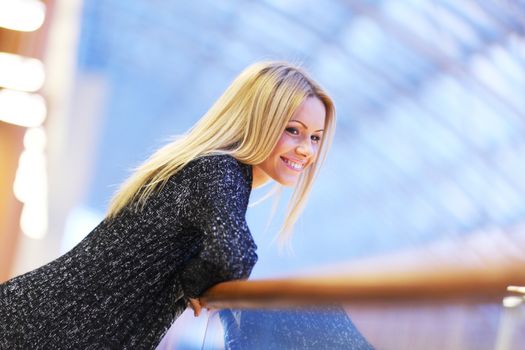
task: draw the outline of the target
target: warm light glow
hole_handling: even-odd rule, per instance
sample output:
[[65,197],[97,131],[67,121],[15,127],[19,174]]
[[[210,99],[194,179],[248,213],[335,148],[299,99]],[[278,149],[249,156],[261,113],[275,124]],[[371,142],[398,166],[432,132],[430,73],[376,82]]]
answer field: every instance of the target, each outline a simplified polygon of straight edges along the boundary
[[29,237],[36,239],[43,238],[47,232],[48,226],[48,213],[47,202],[48,196],[47,185],[46,156],[45,156],[46,136],[43,127],[28,129],[24,137],[25,150],[21,154],[13,188],[14,193],[17,199],[24,203],[20,221],[20,225],[23,233]]
[[42,197],[47,195],[45,190],[47,186],[47,181],[45,171],[46,160],[44,154],[37,151],[25,150],[21,154],[20,158],[13,190],[17,199],[24,203],[28,203],[37,197]]
[[23,143],[26,150],[43,153],[45,149],[47,141],[47,137],[45,131],[43,127],[35,127],[27,130],[24,136]]
[[24,234],[29,237],[35,239],[42,239],[46,235],[48,227],[47,208],[45,203],[29,203],[24,205],[21,215],[20,224],[21,229]]
[[43,97],[37,94],[11,90],[0,90],[0,120],[9,123],[27,127],[34,127],[42,125],[46,117],[47,111],[45,100]]
[[525,286],[509,286],[508,285],[507,290],[513,292],[521,293],[525,294]]
[[509,308],[511,308],[519,306],[523,302],[523,298],[522,297],[514,296],[508,296],[503,298],[503,306]]
[[18,31],[24,31],[28,32],[37,30],[44,22],[46,10],[45,4],[37,0],[0,0],[0,27]]
[[38,59],[26,57],[14,54],[0,52],[0,87],[23,91],[33,92],[39,90],[43,85],[45,78],[45,72],[43,63]]

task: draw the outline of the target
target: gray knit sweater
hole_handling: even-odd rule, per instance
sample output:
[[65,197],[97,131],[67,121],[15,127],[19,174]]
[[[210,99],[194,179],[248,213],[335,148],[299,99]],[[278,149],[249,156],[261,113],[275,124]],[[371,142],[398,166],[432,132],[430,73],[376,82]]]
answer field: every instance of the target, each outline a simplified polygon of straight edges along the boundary
[[115,219],[102,221],[88,236],[69,252],[44,266],[0,284],[0,349],[154,349],[171,324],[185,310],[188,297],[196,297],[212,285],[226,280],[247,278],[257,259],[256,246],[244,220],[252,184],[252,168],[224,154],[197,158],[169,180],[165,187],[149,199],[141,212],[126,208]]

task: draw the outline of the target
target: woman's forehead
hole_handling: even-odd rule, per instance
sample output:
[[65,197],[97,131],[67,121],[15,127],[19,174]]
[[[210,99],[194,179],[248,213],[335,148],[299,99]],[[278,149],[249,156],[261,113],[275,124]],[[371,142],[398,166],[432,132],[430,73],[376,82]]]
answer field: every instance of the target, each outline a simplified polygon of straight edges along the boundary
[[297,109],[292,117],[291,116],[290,122],[294,122],[302,124],[305,128],[311,131],[318,131],[324,128],[326,114],[326,110],[324,105],[321,100],[315,97],[310,97],[305,99]]

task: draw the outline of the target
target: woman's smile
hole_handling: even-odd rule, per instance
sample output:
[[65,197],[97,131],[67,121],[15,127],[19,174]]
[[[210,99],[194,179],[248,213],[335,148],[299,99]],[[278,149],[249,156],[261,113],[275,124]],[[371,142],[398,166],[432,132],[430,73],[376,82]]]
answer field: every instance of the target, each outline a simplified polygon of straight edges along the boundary
[[292,170],[295,171],[299,172],[303,170],[305,167],[306,162],[304,161],[299,161],[290,159],[283,156],[281,156],[281,158],[286,166]]
[[324,127],[326,111],[324,105],[321,100],[315,97],[309,97],[300,105],[292,117],[288,122],[279,140],[269,156],[261,163],[253,166],[253,187],[255,188],[272,179],[284,186],[293,186],[297,181],[300,174],[313,163],[317,156]]

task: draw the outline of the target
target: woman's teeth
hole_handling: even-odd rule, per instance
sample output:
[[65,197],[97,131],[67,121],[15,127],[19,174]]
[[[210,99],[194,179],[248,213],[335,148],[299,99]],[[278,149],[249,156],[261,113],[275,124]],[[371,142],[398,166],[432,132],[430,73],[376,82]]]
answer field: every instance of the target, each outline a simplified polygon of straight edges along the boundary
[[288,159],[284,158],[282,158],[284,162],[292,168],[296,170],[302,170],[304,168],[304,164],[294,162]]

